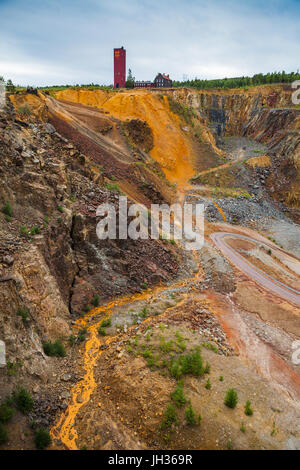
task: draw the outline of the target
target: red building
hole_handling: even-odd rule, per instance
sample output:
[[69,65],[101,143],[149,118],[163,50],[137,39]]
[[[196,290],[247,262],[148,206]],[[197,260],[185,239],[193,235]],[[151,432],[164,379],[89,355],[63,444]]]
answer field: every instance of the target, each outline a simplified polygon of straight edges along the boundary
[[169,76],[165,74],[159,73],[154,80],[154,83],[155,87],[172,87],[172,81]]
[[123,88],[125,87],[126,77],[126,50],[122,47],[120,48],[115,48],[114,51],[114,88]]
[[150,81],[137,81],[134,83],[134,87],[137,88],[150,88],[154,87],[154,83]]

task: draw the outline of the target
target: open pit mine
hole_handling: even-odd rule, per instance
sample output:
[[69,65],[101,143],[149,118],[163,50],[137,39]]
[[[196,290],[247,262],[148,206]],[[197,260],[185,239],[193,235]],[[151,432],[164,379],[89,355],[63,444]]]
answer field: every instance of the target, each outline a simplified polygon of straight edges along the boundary
[[[189,449],[300,449],[300,106],[293,105],[289,86],[272,85],[230,90],[153,89],[110,90],[70,88],[59,91],[23,91],[7,93],[5,107],[0,112],[0,406],[0,449],[22,449],[47,448],[56,450]],[[186,250],[180,241],[162,236],[157,239],[99,239],[96,233],[98,205],[109,203],[117,209],[120,195],[127,196],[128,206],[139,203],[150,211],[152,204],[204,204],[204,246],[198,250]]]

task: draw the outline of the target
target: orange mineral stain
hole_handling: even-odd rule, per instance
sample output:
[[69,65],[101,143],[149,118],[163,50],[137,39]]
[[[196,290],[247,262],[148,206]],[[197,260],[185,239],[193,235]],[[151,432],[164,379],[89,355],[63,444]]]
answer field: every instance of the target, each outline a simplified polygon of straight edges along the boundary
[[166,176],[171,183],[176,183],[179,188],[183,188],[185,184],[195,173],[192,163],[194,158],[194,155],[190,139],[187,133],[182,130],[182,123],[178,115],[174,114],[170,109],[166,95],[161,98],[155,93],[149,92],[142,90],[135,90],[118,93],[109,91],[95,90],[76,90],[69,89],[57,92],[56,97],[60,100],[64,100],[100,108],[121,120],[132,119],[139,119],[148,123],[153,133],[154,145],[149,154],[161,165]]

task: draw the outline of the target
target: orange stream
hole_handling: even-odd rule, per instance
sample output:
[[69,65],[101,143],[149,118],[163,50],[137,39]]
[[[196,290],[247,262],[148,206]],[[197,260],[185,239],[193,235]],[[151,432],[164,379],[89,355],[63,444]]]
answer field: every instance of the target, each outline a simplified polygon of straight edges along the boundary
[[[83,357],[84,367],[85,373],[83,379],[76,384],[71,391],[71,401],[64,413],[60,417],[59,421],[54,426],[50,432],[52,439],[60,439],[69,450],[78,450],[76,442],[78,435],[74,426],[76,417],[81,407],[88,403],[96,385],[94,374],[94,366],[104,350],[99,348],[103,345],[108,345],[114,342],[119,336],[110,337],[101,342],[98,332],[98,329],[104,317],[102,315],[100,320],[87,328],[90,335],[84,346]],[[76,321],[75,327],[85,327],[90,319],[100,314],[107,313],[114,308],[122,306],[135,301],[144,300],[164,290],[168,289],[168,286],[159,286],[145,292],[124,297],[113,301],[107,304],[93,309],[88,313]],[[172,288],[184,286],[187,281],[180,281],[171,286]],[[151,320],[149,316],[144,322]]]

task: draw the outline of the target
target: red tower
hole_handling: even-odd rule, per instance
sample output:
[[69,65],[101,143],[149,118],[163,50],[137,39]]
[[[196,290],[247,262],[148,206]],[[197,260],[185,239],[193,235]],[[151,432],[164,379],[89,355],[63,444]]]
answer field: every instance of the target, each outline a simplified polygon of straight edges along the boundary
[[126,50],[122,47],[120,48],[115,48],[114,51],[114,88],[123,88],[125,87],[126,77]]

